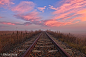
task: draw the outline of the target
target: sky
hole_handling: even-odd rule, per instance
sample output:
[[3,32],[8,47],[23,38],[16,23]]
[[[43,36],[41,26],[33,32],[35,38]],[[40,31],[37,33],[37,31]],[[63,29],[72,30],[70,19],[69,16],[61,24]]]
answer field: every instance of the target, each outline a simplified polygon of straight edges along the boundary
[[44,30],[48,30],[46,29],[58,31],[71,32],[86,32],[86,0],[0,0],[0,31],[5,30],[40,30],[38,29]]

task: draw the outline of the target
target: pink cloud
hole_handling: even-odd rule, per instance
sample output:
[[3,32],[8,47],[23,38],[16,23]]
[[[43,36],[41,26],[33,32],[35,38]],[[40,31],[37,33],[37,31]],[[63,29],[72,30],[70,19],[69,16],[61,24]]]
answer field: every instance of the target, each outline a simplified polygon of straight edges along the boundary
[[34,22],[32,21],[37,21],[41,19],[42,18],[38,16],[39,14],[40,13],[36,11],[32,11],[34,12],[31,12],[27,14],[19,14],[15,15],[15,17],[20,18],[24,20]]
[[54,20],[49,20],[45,22],[45,25],[50,26],[58,26],[56,27],[60,26],[69,25],[73,23],[71,22],[61,22]]
[[43,12],[45,11],[43,10],[47,7],[45,6],[43,7],[38,7],[38,11],[39,10]]
[[77,17],[72,19],[71,21],[78,20],[82,21],[86,21],[86,16],[85,18],[86,15],[81,15],[83,16]]
[[78,10],[77,14],[86,14],[86,9],[84,9],[79,11]]
[[[42,18],[37,15],[39,15],[39,11],[38,13],[37,10],[34,9],[35,4],[33,2],[29,1],[23,1],[21,2],[16,6],[10,9],[15,12],[17,13],[13,16],[15,17],[23,20],[32,22],[37,21],[41,19]],[[24,24],[27,25],[29,24]]]
[[23,2],[19,2],[21,3],[11,9],[13,11],[18,12],[16,13],[21,13],[28,12],[34,9],[35,4],[33,2],[29,1],[21,1]]
[[11,4],[15,4],[11,1],[13,0],[0,0],[0,7],[5,7],[5,8],[10,6]]
[[71,11],[69,12],[57,15],[54,16],[54,19],[58,19],[63,18],[70,14],[71,13],[75,12],[73,11]]
[[[86,6],[85,8],[86,4],[86,1],[84,0],[64,0],[66,1],[62,0],[64,1],[62,5],[60,7],[54,8],[54,6],[49,5],[50,7],[48,8],[55,10],[55,11],[51,13],[54,15],[51,22],[51,20],[46,21],[45,24],[45,25],[50,26],[60,26],[72,24],[78,23],[84,21],[86,21]],[[62,1],[61,0],[61,2],[62,2]]]
[[58,8],[54,8],[53,6],[49,5],[50,7],[49,8],[54,10],[58,10]]
[[[56,8],[59,10],[54,11],[53,14],[57,14],[64,13],[67,11],[72,10],[76,10],[77,8],[77,11],[81,9],[80,8],[85,6],[86,5],[86,1],[82,0],[76,1],[78,0],[68,0],[70,1],[66,0],[65,1],[67,2],[62,3],[64,4],[59,7]],[[52,7],[53,7],[53,6],[52,5]]]
[[14,23],[6,22],[2,22],[1,24],[13,25],[16,25]]

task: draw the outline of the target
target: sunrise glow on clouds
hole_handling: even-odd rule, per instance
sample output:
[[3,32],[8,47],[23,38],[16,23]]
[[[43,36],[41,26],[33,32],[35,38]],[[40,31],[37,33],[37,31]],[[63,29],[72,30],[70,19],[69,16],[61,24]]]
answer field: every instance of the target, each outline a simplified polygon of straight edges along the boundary
[[43,7],[38,7],[39,10],[43,12],[45,11],[43,10],[47,7],[45,6]]
[[[86,4],[86,1],[85,0],[70,0],[70,1],[67,1],[63,3],[64,4],[57,8],[54,8],[53,6],[49,5],[50,6],[49,8],[55,10],[54,12],[51,14],[56,15],[53,17],[53,20],[56,20],[54,22],[51,22],[47,24],[53,23],[54,26],[54,22],[56,22],[55,24],[57,23],[57,24],[59,24],[59,21],[61,24],[60,25],[62,24],[61,21],[67,22],[65,23],[67,25],[66,23],[71,23],[72,24],[72,23],[77,23],[81,21],[86,21],[86,17],[85,16],[86,15],[86,9],[84,8]],[[76,16],[76,15],[79,15],[79,16]],[[72,18],[72,17],[75,17],[75,18]],[[71,16],[70,14],[72,14]],[[69,20],[68,18],[70,18]],[[58,25],[56,25],[57,27]],[[58,23],[57,20],[58,20]],[[64,26],[64,23],[63,23]],[[70,21],[72,21],[70,22]],[[59,19],[59,20],[58,19]],[[68,20],[67,19],[68,19]],[[49,22],[49,21],[48,21]]]
[[[11,25],[15,26],[18,25],[22,26],[20,25],[28,26],[33,24],[42,26],[46,27],[44,26],[52,27],[56,27],[69,25],[74,24],[81,22],[85,22],[86,20],[86,1],[84,0],[65,0],[57,1],[55,2],[62,4],[58,6],[56,3],[48,4],[48,1],[47,4],[49,5],[43,5],[41,6],[35,2],[31,0],[30,2],[30,0],[26,1],[25,0],[23,1],[19,0],[17,4],[16,1],[17,3],[17,0],[13,1],[15,0],[0,0],[0,8],[3,8],[5,11],[5,9],[11,11],[6,13],[6,14],[11,12],[10,16],[11,14],[12,15],[11,17],[16,19],[17,20],[21,20],[25,22],[21,23],[20,21],[12,22],[9,20],[9,21],[5,18],[1,18],[3,17],[1,16],[6,17],[0,13],[0,24],[4,26],[5,25]],[[46,14],[51,16],[45,19],[44,18],[45,16],[40,15],[43,14],[45,15]],[[4,19],[4,21],[1,21],[1,19]],[[46,13],[49,11],[51,13]],[[10,17],[8,18],[11,19]],[[20,22],[18,23],[15,22]]]
[[11,6],[9,5],[16,4],[14,3],[10,0],[0,0],[0,7],[3,7],[6,8]]
[[16,12],[19,13],[23,13],[28,12],[32,10],[33,10],[35,4],[33,2],[29,1],[23,1],[21,2],[16,6],[11,9],[11,10]]

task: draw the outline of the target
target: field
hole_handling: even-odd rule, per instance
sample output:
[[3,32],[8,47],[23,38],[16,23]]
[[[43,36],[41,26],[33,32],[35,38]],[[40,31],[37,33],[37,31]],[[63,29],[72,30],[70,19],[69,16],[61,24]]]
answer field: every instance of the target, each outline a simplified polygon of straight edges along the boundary
[[55,37],[61,41],[66,43],[71,47],[78,50],[83,53],[86,54],[86,38],[76,37],[72,34],[68,33],[70,34],[67,34],[61,33],[57,31],[58,32],[48,31],[47,32]]
[[[14,48],[23,42],[27,39],[31,37],[40,33],[42,31],[40,30],[36,31],[0,31],[0,53],[7,52],[9,50]],[[47,30],[47,32],[55,37],[61,41],[67,43],[69,46],[74,48],[85,54],[86,54],[86,36],[85,35],[83,36],[84,35],[80,36],[80,34],[77,38],[77,34],[73,35],[75,34],[69,34],[71,33],[67,34],[61,33],[57,31],[57,32]]]
[[0,31],[0,53],[7,52],[9,50],[14,48],[20,44],[27,39],[35,35],[40,33],[42,31],[38,30],[40,31]]

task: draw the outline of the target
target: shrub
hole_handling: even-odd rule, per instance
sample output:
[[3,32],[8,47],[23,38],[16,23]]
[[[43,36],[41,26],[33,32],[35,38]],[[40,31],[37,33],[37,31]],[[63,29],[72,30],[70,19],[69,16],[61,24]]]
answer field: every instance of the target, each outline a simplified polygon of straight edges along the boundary
[[55,32],[47,30],[47,32],[55,37],[63,42],[67,43],[68,45],[84,53],[85,55],[86,53],[86,39],[84,40],[83,40],[79,38],[77,38],[70,34],[70,33],[66,35],[66,34],[61,33],[57,31],[58,32]]

